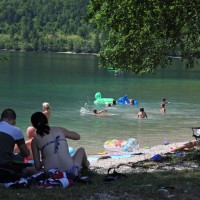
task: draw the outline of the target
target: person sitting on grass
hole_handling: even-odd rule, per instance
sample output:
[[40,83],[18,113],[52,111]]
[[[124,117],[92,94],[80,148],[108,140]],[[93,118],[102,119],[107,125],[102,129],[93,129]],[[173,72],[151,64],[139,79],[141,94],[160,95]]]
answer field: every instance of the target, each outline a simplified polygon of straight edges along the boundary
[[[33,138],[34,138],[36,134],[35,130],[36,131],[34,127],[33,126],[29,126],[27,129],[26,133],[27,135],[27,139],[29,139],[25,141],[25,143],[30,153],[30,157],[29,155],[28,160],[33,158],[32,156],[31,143]],[[14,153],[16,154],[20,154],[19,155],[21,154],[19,149],[17,145],[15,145],[14,149]]]
[[[29,157],[30,155],[29,149],[27,147],[25,143],[25,141],[23,133],[19,128],[15,126],[16,124],[16,114],[14,110],[9,108],[3,111],[1,115],[0,126],[0,168],[11,170],[17,174],[19,174],[22,176],[26,175],[28,173],[28,169],[26,167],[29,165],[24,165],[23,161],[24,157]],[[15,144],[16,144],[21,153],[21,155],[16,155],[13,153]]]
[[75,174],[73,175],[78,176],[82,168],[88,168],[90,163],[87,159],[86,153],[83,147],[78,149],[72,157],[70,155],[66,138],[74,140],[80,140],[80,135],[74,131],[70,131],[64,128],[60,127],[49,126],[47,117],[41,112],[35,112],[31,117],[31,121],[33,126],[36,130],[36,135],[33,139],[31,145],[35,167],[39,171],[44,169],[48,171],[49,169],[56,168],[60,171]]

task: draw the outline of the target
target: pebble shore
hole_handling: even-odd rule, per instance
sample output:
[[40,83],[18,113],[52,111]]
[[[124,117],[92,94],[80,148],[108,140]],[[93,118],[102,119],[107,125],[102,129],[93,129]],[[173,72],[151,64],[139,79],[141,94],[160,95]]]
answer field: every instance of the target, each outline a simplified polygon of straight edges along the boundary
[[[143,153],[139,155],[134,155],[130,157],[126,158],[121,158],[115,159],[109,158],[109,156],[106,157],[106,154],[101,156],[98,160],[90,162],[90,169],[97,172],[98,173],[105,174],[107,173],[109,168],[117,168],[119,172],[127,173],[131,173],[144,171],[144,169],[145,168],[141,168],[133,167],[135,163],[137,163],[140,161],[150,160],[151,158],[157,154],[164,155],[168,153],[170,154],[170,149],[173,148],[178,147],[186,143],[187,142],[179,142],[181,143],[176,143],[165,145],[160,145],[152,147],[148,149],[144,148],[138,150],[134,152],[122,153],[125,154],[136,153],[134,154]],[[197,166],[190,166],[186,165],[177,166],[173,166],[173,168],[177,168],[179,170],[187,168],[194,168]],[[147,169],[145,169],[146,172],[149,172],[157,170],[159,168],[157,164],[156,166],[151,169],[151,166]],[[120,153],[118,152],[111,152],[114,154]],[[169,165],[167,169],[166,167],[165,170],[170,169]]]

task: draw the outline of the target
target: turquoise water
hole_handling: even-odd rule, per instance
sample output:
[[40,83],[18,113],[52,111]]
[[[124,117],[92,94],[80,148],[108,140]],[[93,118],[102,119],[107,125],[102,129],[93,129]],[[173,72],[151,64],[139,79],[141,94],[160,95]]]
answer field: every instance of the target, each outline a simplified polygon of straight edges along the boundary
[[[84,146],[88,153],[96,153],[104,150],[102,145],[106,140],[113,139],[127,139],[133,137],[139,140],[140,147],[162,144],[166,139],[170,142],[178,142],[192,139],[192,132],[190,127],[195,126],[200,126],[200,117],[199,113],[200,109],[200,95],[199,91],[200,85],[200,66],[192,70],[185,70],[182,65],[179,59],[174,60],[171,68],[158,71],[156,75],[147,75],[142,77],[138,77],[132,73],[121,73],[117,78],[113,71],[97,68],[98,60],[96,56],[88,55],[73,55],[53,53],[38,53],[10,52],[2,51],[1,54],[5,54],[8,58],[8,62],[0,62],[0,110],[10,107],[16,110],[17,114],[17,126],[21,128],[24,133],[30,124],[30,117],[33,112],[40,111],[42,102],[46,101],[51,104],[51,117],[50,121],[51,125],[63,126],[70,130],[78,132],[81,136],[81,141],[69,141],[70,145],[75,147]],[[119,105],[109,108],[108,112],[112,115],[108,117],[98,117],[91,114],[92,108],[102,109],[106,107],[102,106],[96,106],[93,104],[95,93],[100,91],[103,97],[110,97],[116,99],[122,96],[127,95],[131,98],[135,99],[139,102],[139,106]],[[164,116],[159,113],[160,102],[162,97],[166,97],[170,104],[165,105],[167,112]],[[137,115],[140,106],[144,107],[149,119],[138,120]],[[86,102],[90,112],[83,113],[79,112]]]

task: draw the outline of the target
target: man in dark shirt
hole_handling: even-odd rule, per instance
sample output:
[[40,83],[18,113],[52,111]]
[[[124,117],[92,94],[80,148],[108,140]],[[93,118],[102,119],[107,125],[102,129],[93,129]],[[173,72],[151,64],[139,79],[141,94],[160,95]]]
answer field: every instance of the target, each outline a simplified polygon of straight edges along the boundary
[[16,124],[16,114],[14,110],[10,109],[6,109],[2,112],[1,116],[0,125],[0,168],[3,168],[13,170],[16,172],[20,172],[20,170],[23,170],[24,166],[19,164],[25,164],[23,163],[17,163],[15,158],[16,158],[14,154],[13,155],[14,146],[16,143],[20,151],[22,156],[27,157],[31,154],[30,153],[25,143],[25,141],[24,136],[22,132],[19,128],[15,126]]

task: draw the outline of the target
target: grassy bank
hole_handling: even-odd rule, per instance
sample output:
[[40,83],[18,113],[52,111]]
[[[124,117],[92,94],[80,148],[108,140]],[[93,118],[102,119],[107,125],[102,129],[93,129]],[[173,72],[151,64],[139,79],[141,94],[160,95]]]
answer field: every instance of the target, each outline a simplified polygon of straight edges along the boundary
[[[104,183],[103,179],[105,175],[95,174],[91,174],[92,184],[75,183],[75,185],[70,188],[64,189],[59,188],[51,189],[37,189],[32,187],[31,189],[10,189],[0,188],[0,200],[7,199],[19,199],[21,200],[26,199],[30,200],[37,199],[79,199],[103,199],[101,200],[110,199],[169,199],[167,198],[179,200],[193,199],[191,200],[199,199],[200,193],[199,189],[200,187],[200,170],[187,170],[185,171],[172,171],[149,173],[143,173],[127,174],[127,178],[123,178],[117,182],[108,183]],[[158,189],[162,189],[161,191]]]
[[[166,156],[160,161],[153,161],[149,159],[135,163],[127,163],[131,169],[136,170],[136,168],[138,173],[133,171],[128,173],[128,169],[122,172],[127,177],[123,177],[114,182],[105,182],[104,179],[106,174],[97,173],[98,170],[90,171],[85,171],[83,175],[90,177],[92,183],[75,182],[74,186],[64,189],[59,188],[47,189],[40,189],[32,186],[27,189],[8,189],[0,186],[0,200],[7,199],[5,200],[18,199],[22,200],[25,199],[31,200],[40,199],[61,199],[84,200],[127,200],[139,199],[152,200],[172,199],[177,200],[197,200],[200,196],[200,167],[199,169],[200,161],[200,151],[194,151],[186,154],[185,156],[177,157],[171,154]],[[116,171],[120,172],[120,168],[116,166]],[[146,172],[150,169],[154,170],[151,172]],[[104,160],[105,164],[108,161]]]

